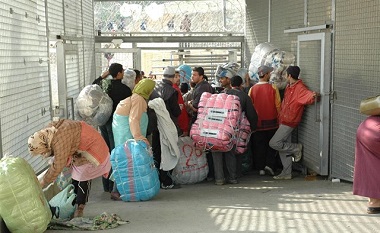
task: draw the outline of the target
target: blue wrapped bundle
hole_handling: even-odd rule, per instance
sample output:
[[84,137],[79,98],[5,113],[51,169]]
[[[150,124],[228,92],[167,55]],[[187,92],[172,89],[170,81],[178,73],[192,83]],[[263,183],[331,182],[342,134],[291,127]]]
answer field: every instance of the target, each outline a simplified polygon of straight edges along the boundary
[[113,170],[113,175],[119,192],[123,201],[145,201],[149,200],[158,194],[160,188],[160,184],[158,176],[158,172],[154,164],[152,153],[149,151],[145,142],[138,140],[130,139],[123,145],[116,146],[111,154],[111,162]]

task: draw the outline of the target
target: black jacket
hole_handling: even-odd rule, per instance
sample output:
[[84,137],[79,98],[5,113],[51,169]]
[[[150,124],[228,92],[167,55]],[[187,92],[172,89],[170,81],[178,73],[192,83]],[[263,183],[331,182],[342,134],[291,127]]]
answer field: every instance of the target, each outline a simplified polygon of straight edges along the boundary
[[157,82],[153,92],[150,97],[151,100],[159,97],[163,99],[165,103],[167,109],[169,113],[171,118],[177,127],[178,125],[178,118],[181,113],[181,110],[179,106],[178,99],[178,92],[174,88],[171,81],[164,79],[160,82]]

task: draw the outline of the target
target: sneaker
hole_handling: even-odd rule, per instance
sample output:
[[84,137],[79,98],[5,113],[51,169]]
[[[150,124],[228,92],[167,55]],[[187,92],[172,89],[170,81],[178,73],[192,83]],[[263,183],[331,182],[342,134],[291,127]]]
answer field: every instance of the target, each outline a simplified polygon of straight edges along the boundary
[[178,189],[182,187],[178,184],[175,184],[173,183],[169,185],[164,185],[162,182],[161,184],[161,189],[166,189],[164,190],[171,189]]
[[301,160],[302,156],[302,151],[303,147],[302,144],[298,144],[297,146],[298,148],[298,152],[294,153],[294,162],[299,162]]
[[226,183],[231,184],[238,184],[238,180],[234,179],[230,180],[232,179],[230,179],[226,181]]
[[272,176],[274,176],[274,172],[273,172],[272,168],[271,168],[267,166],[265,166],[264,170]]
[[288,180],[292,179],[292,175],[291,174],[287,175],[284,175],[280,174],[276,176],[273,176],[273,179],[278,180]]
[[260,176],[264,176],[266,174],[264,170],[260,170],[259,173]]
[[224,185],[225,184],[224,180],[215,180],[215,185]]

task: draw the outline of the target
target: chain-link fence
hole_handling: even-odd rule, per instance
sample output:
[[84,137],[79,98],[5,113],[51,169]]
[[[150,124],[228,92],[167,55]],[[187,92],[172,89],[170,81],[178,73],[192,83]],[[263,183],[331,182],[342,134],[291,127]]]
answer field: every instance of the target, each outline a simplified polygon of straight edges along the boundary
[[168,2],[162,1],[136,1],[94,2],[94,17],[96,29],[102,32],[196,32],[237,32],[241,33],[244,31],[245,13],[245,0],[214,0],[212,1],[172,1]]

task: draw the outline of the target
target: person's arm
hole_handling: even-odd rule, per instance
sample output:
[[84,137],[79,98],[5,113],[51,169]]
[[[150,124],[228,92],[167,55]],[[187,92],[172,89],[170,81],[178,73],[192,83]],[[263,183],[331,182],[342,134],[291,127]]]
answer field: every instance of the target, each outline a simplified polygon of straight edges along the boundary
[[247,96],[246,107],[246,116],[250,124],[251,131],[254,132],[256,130],[257,126],[258,116],[256,111],[253,105],[251,98]]
[[147,142],[147,141],[146,137],[142,134],[140,126],[142,114],[147,111],[147,106],[146,101],[142,98],[144,97],[139,96],[139,97],[130,99],[132,100],[129,118],[129,122],[131,133],[134,139],[137,140],[142,140]]
[[277,87],[275,84],[272,84],[272,86],[275,91],[275,104],[277,111],[278,115],[280,113],[281,109],[281,99],[278,88]]
[[52,146],[54,153],[54,158],[53,163],[52,163],[43,177],[40,182],[42,188],[43,187],[44,187],[55,181],[58,176],[66,165],[69,157],[70,155],[70,149],[71,147],[64,143],[62,142],[67,142],[67,140],[60,137],[58,137],[57,139],[52,142],[51,148]]
[[178,93],[176,90],[172,95],[167,101],[168,101],[168,105],[171,110],[171,112],[174,117],[178,117],[181,113],[181,109],[178,102]]
[[92,84],[95,84],[100,85],[101,81],[105,78],[108,77],[109,73],[109,71],[105,71],[103,74],[96,79],[94,80]]
[[313,104],[316,99],[316,98],[319,94],[319,93],[309,90],[306,86],[302,86],[299,91],[298,96],[298,100],[300,104],[304,105],[308,105]]

